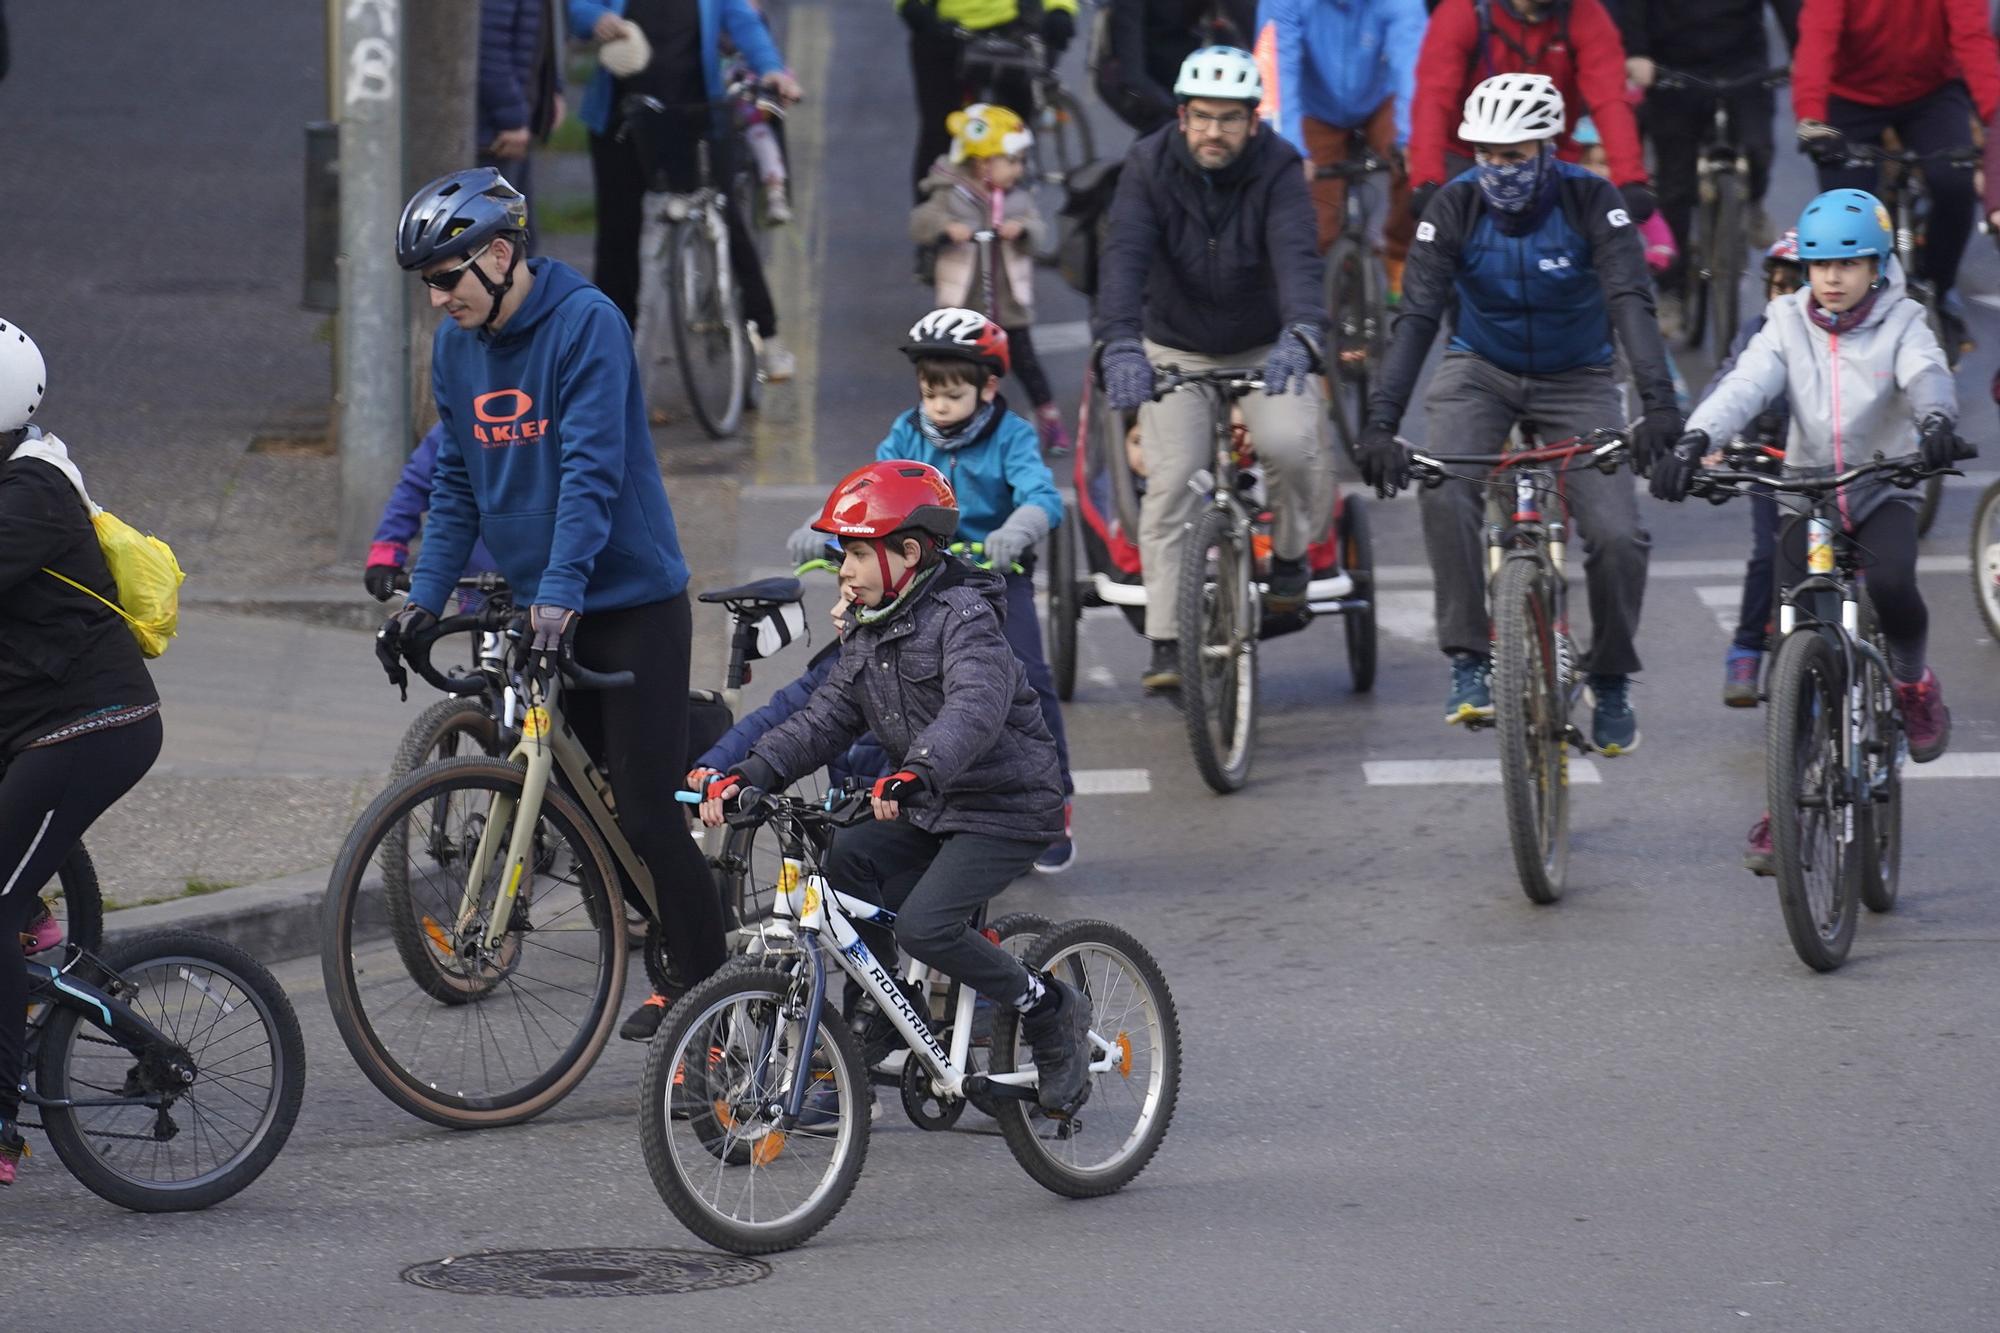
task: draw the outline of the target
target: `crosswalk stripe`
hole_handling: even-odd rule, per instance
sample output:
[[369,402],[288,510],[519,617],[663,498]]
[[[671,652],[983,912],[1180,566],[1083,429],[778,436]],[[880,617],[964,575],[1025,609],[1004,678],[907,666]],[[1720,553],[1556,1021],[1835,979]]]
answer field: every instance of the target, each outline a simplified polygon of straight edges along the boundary
[[[1500,785],[1501,777],[1499,761],[1495,758],[1480,759],[1368,761],[1363,763],[1364,780],[1368,786]],[[1572,785],[1601,785],[1602,777],[1593,761],[1587,758],[1572,758],[1569,764],[1569,780]]]
[[1149,794],[1151,789],[1149,770],[1144,768],[1126,768],[1122,769],[1091,769],[1073,770],[1072,775],[1075,796]]
[[2000,752],[1964,752],[1947,754],[1927,764],[1905,764],[1901,771],[1904,780],[1979,779],[2000,778]]
[[1702,586],[1695,590],[1697,597],[1709,610],[1724,633],[1733,636],[1740,612],[1741,590],[1739,586],[1727,585]]

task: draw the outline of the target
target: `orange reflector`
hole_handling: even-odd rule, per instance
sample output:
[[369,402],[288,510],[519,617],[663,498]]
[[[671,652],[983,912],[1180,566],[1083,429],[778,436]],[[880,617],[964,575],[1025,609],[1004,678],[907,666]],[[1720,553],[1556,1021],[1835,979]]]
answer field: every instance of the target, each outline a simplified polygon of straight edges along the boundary
[[773,1130],[754,1145],[751,1155],[752,1164],[760,1166],[768,1165],[778,1157],[783,1149],[786,1136],[781,1132]]
[[1132,1053],[1132,1044],[1128,1033],[1121,1031],[1118,1035],[1115,1043],[1120,1053],[1117,1067],[1122,1077],[1130,1077],[1133,1062]]
[[438,922],[429,916],[425,916],[422,921],[422,929],[439,953],[450,959],[454,955],[454,951],[447,935]]

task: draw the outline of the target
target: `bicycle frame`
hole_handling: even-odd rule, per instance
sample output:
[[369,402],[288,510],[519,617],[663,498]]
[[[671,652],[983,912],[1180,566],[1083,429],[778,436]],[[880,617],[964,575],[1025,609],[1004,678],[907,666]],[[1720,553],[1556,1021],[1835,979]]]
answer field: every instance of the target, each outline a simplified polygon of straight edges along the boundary
[[[32,960],[27,961],[29,1003],[72,1009],[89,1016],[115,1043],[143,1061],[150,1051],[181,1052],[178,1044],[109,991],[71,974],[89,955],[75,948],[60,969]],[[172,1099],[157,1091],[143,1095],[58,1099],[43,1098],[29,1085],[27,1073],[38,1063],[45,1013],[30,1022],[23,1054],[21,1095],[23,1104],[40,1108],[102,1108],[144,1105],[164,1113]],[[191,1083],[196,1075],[183,1053],[169,1064],[166,1072]],[[205,995],[208,989],[190,978]]]

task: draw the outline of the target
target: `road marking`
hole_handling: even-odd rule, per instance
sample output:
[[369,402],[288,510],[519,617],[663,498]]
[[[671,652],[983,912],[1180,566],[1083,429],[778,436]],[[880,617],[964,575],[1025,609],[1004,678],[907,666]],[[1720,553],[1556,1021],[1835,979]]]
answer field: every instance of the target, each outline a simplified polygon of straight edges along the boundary
[[1733,636],[1739,616],[1742,592],[1739,586],[1719,585],[1698,587],[1695,591],[1697,596],[1713,615],[1718,625],[1724,633]]
[[1434,629],[1433,596],[1428,590],[1383,590],[1376,594],[1376,620],[1378,632],[1400,640],[1422,644],[1432,643]]
[[1075,796],[1147,794],[1152,790],[1148,768],[1096,769],[1073,770],[1072,775]]
[[[1363,763],[1364,779],[1368,786],[1388,786],[1499,785],[1501,778],[1499,761],[1494,758],[1481,759],[1370,761]],[[1570,785],[1600,785],[1602,778],[1593,761],[1587,758],[1572,758],[1569,765]]]
[[1087,682],[1095,686],[1106,688],[1117,688],[1117,679],[1115,675],[1108,667],[1100,665],[1094,665],[1086,669],[1085,676]]
[[1928,764],[1905,764],[1901,771],[1904,780],[1979,779],[2000,778],[2000,752],[1965,752],[1947,754]]

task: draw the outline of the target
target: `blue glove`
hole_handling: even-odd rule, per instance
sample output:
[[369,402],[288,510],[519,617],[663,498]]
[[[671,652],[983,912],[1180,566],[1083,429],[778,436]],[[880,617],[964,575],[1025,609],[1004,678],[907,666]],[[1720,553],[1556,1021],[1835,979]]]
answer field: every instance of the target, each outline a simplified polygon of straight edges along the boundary
[[1154,370],[1141,345],[1137,340],[1126,339],[1107,344],[1102,350],[1099,360],[1099,378],[1109,406],[1120,411],[1135,410],[1152,399],[1154,392]]
[[1285,329],[1274,344],[1266,359],[1263,371],[1266,396],[1274,396],[1290,392],[1306,392],[1310,376],[1318,370],[1320,363],[1316,336],[1307,326],[1294,324]]

